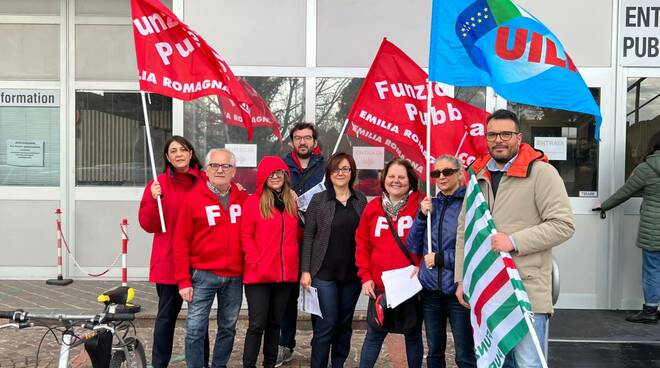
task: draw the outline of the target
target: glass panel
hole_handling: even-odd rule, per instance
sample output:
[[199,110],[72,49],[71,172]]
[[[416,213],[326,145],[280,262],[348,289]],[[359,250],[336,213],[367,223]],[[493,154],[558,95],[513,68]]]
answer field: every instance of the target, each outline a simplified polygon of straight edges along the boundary
[[[75,6],[75,16],[101,16],[114,17],[121,16],[130,17],[130,1],[122,0],[77,0]],[[162,0],[161,2],[169,8],[172,9],[172,0]]]
[[135,55],[133,32],[130,25],[79,25],[75,27],[76,57],[76,80],[108,80],[137,81],[137,67]]
[[[1,106],[0,113],[0,185],[43,186],[58,186],[59,182],[60,150],[59,152],[60,137],[59,133],[60,125],[60,107],[49,107]],[[4,104],[8,93],[5,89],[0,95]],[[26,94],[33,94],[38,91],[26,90]],[[48,91],[54,94],[59,94],[59,91]],[[19,90],[11,90],[15,95]]]
[[2,5],[0,8],[0,14],[17,15],[60,15],[60,0],[2,0]]
[[60,35],[60,25],[14,24],[0,24],[0,51],[0,66],[0,80],[59,80]]
[[[550,163],[558,170],[564,181],[569,197],[595,197],[598,189],[598,161],[599,143],[594,139],[595,125],[595,120],[593,116],[569,111],[538,107],[509,102],[508,108],[517,113],[520,119],[523,136],[523,141],[535,146],[554,147],[552,154],[549,149],[543,150],[550,155]],[[596,88],[590,88],[591,92],[599,105],[600,103],[600,90]],[[559,138],[552,140],[543,140],[543,137]]]
[[[76,185],[83,186],[99,185],[104,186],[143,186],[152,177],[140,95],[134,92],[76,91]],[[155,159],[158,172],[162,171],[162,160],[163,144],[172,134],[172,98],[151,94],[151,104],[147,106],[148,110]]]
[[[316,89],[316,125],[319,131],[319,144],[326,158],[331,155],[337,140],[359,90],[365,78],[317,78]],[[371,170],[359,169],[357,174],[356,189],[362,191],[365,195],[372,196],[380,195],[381,191],[379,183],[379,170]],[[365,142],[349,137],[344,132],[337,152],[344,152],[353,153],[353,147],[368,146]],[[393,155],[385,151],[385,161],[392,159]]]
[[487,109],[486,108],[486,87],[455,87],[455,98],[459,100],[470,104],[483,110]]
[[[202,98],[184,103],[184,136],[190,140],[202,161],[209,149],[223,147],[226,143],[237,144],[258,144],[257,161],[266,155],[273,155],[282,156],[287,153],[287,146],[279,143],[271,127],[255,127],[252,140],[247,143],[247,133],[244,128],[225,124],[224,114],[215,96]],[[274,77],[245,77],[249,84],[260,94],[280,123],[280,131],[285,139],[292,125],[304,120],[304,78]],[[250,191],[254,191],[256,168],[242,167],[237,170],[236,180]]]
[[626,163],[625,176],[626,178],[631,174],[634,167],[643,161],[646,157],[648,141],[654,134],[660,130],[660,78],[636,78],[628,78],[626,121]]

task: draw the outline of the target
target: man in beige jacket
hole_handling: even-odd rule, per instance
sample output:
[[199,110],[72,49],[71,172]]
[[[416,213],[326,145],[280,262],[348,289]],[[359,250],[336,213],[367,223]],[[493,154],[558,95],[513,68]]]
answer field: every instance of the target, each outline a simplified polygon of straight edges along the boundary
[[[499,252],[510,252],[520,273],[534,312],[534,328],[542,346],[545,347],[548,318],[553,311],[551,296],[552,248],[568,240],[574,234],[574,218],[563,180],[553,166],[547,163],[547,156],[522,141],[518,118],[515,113],[505,110],[499,110],[488,116],[486,136],[489,154],[478,158],[471,166],[491,211],[498,233],[491,236],[492,250]],[[542,367],[530,335],[518,344],[507,358],[506,366],[512,366],[510,359],[513,355],[517,368]],[[465,201],[458,222],[456,245],[455,280],[458,284],[456,295],[463,305],[469,308],[463,297],[463,272]]]

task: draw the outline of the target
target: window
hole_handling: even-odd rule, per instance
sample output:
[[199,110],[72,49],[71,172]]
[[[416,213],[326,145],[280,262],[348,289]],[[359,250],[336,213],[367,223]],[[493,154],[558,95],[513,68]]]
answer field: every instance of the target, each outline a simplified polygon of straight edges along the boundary
[[[508,108],[517,113],[520,119],[523,141],[543,150],[549,156],[551,164],[558,170],[564,181],[569,197],[596,197],[598,188],[598,159],[599,143],[594,139],[595,127],[595,120],[593,116],[569,111],[538,107],[515,103],[509,103]],[[598,104],[600,104],[600,92],[598,88],[590,88]]]
[[643,162],[646,156],[648,140],[657,132],[660,131],[660,78],[636,78],[628,78],[626,120],[626,167],[625,172],[626,178],[631,174],[633,170],[639,163]]
[[[232,126],[225,123],[224,115],[216,97],[206,97],[184,103],[184,136],[189,139],[198,153],[198,157],[202,160],[211,148],[222,148],[226,143],[249,143],[258,145],[257,156],[257,161],[267,155],[282,156],[288,152],[286,142],[288,131],[296,123],[304,120],[304,78],[284,77],[245,77],[249,84],[255,89],[268,105],[280,124],[280,131],[285,141],[280,144],[271,127],[255,127],[251,141],[247,142],[247,131],[242,127]],[[236,181],[241,183],[248,191],[254,191],[256,168],[241,167],[237,169]]]
[[[60,181],[59,173],[60,161],[60,123],[59,90],[1,90],[0,95],[0,148],[0,185],[47,186],[58,186]],[[38,95],[41,102],[27,106],[16,106],[14,102]]]
[[[140,93],[134,92],[77,91],[76,96],[76,185],[83,186],[97,185],[102,186],[144,186],[152,176],[150,166]],[[162,160],[163,144],[172,134],[172,100],[168,97],[150,94],[151,104],[147,105],[157,171],[162,172]]]
[[[353,154],[353,147],[368,146],[366,143],[345,134],[339,138],[339,133],[343,126],[365,78],[317,78],[316,89],[316,125],[319,132],[319,143],[326,158],[330,156],[338,139],[341,139],[337,152],[345,152]],[[375,196],[380,195],[381,191],[379,183],[379,170],[359,169],[356,177],[355,188],[359,190],[368,196]],[[385,161],[391,160],[394,156],[385,150]]]
[[487,109],[486,108],[486,87],[455,87],[455,92],[454,97],[459,100],[470,104],[483,110]]

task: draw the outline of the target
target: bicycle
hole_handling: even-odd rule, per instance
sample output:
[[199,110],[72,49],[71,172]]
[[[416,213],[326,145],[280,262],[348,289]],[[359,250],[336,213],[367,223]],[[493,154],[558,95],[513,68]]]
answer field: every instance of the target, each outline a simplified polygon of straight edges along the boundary
[[[22,329],[26,328],[41,327],[47,328],[37,348],[35,366],[39,365],[39,355],[43,341],[47,334],[51,332],[60,346],[58,368],[67,368],[71,350],[82,344],[90,358],[93,368],[117,368],[121,367],[142,368],[146,367],[146,358],[143,344],[137,336],[134,324],[135,314],[140,311],[140,306],[129,303],[134,296],[134,289],[122,286],[107,291],[100,295],[97,300],[105,305],[104,310],[100,313],[93,315],[59,314],[47,314],[31,313],[23,310],[5,311],[0,311],[0,319],[8,319],[12,322],[0,326],[0,329],[7,328]],[[61,339],[58,340],[55,331],[61,332]]]

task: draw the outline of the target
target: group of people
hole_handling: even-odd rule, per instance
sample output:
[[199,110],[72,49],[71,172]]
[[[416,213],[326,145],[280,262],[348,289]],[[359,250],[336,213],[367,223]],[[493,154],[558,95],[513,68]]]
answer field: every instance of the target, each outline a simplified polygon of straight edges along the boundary
[[[301,288],[316,287],[323,318],[312,315],[311,367],[343,367],[350,352],[353,316],[360,293],[373,298],[384,289],[381,273],[413,265],[423,289],[414,299],[419,303],[419,323],[404,335],[408,367],[422,367],[423,359],[422,327],[426,331],[428,367],[445,367],[446,325],[450,322],[458,367],[477,367],[468,304],[464,299],[462,286],[465,173],[462,162],[449,154],[437,158],[431,174],[438,192],[432,199],[419,192],[419,176],[408,161],[398,158],[386,163],[379,180],[383,194],[369,201],[356,187],[357,169],[351,154],[339,152],[324,160],[317,146],[317,132],[312,124],[300,123],[291,128],[290,137],[293,149],[286,157],[266,156],[258,164],[255,193],[249,195],[232,180],[236,172],[236,157],[227,149],[211,149],[202,165],[189,141],[177,135],[166,142],[163,157],[166,170],[146,187],[140,206],[139,221],[144,230],[154,234],[149,281],[154,282],[160,299],[155,323],[152,362],[153,367],[165,367],[169,363],[176,319],[184,300],[188,303],[185,344],[186,363],[190,367],[225,367],[232,352],[244,287],[248,308],[248,327],[244,343],[243,366],[255,367],[263,341],[263,365],[270,368],[290,361],[295,345],[298,296]],[[471,165],[493,214],[498,233],[492,237],[493,250],[510,252],[517,264],[535,313],[534,327],[543,347],[548,317],[552,312],[551,293],[551,249],[571,237],[574,230],[572,211],[562,179],[543,153],[522,142],[517,115],[500,109],[488,117],[486,137],[490,153],[478,159]],[[374,367],[387,332],[369,325],[360,355],[360,367]],[[506,359],[507,367],[540,367],[531,338],[524,339]],[[301,220],[295,199],[324,180],[326,190],[314,194]],[[209,356],[208,325],[211,306],[217,296],[217,332],[213,355]],[[161,196],[167,232],[161,231],[156,197]],[[431,221],[431,248],[426,241],[427,221]]]

